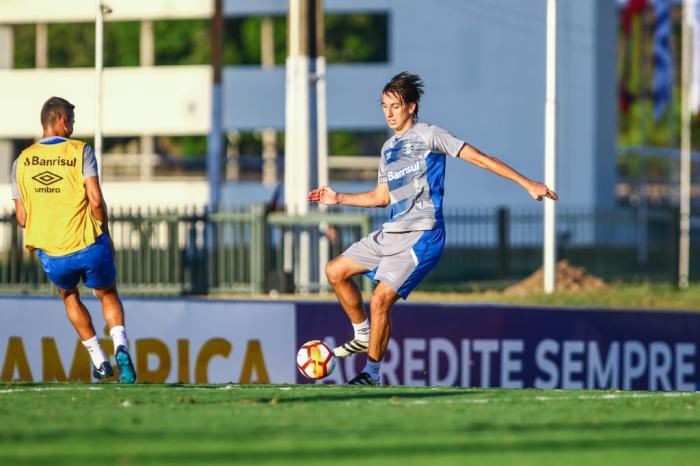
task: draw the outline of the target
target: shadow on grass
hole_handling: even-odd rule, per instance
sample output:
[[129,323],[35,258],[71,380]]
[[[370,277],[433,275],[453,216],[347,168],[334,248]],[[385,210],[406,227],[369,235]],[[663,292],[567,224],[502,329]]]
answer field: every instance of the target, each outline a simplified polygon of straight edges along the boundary
[[[331,385],[304,385],[280,387],[260,385],[262,386],[233,386],[230,393],[236,397],[231,398],[230,402],[258,403],[262,404],[273,403],[277,404],[331,402],[359,400],[390,400],[423,399],[483,395],[487,391],[462,388],[453,388],[438,390],[411,387],[411,391],[406,391],[406,387],[390,387],[386,386],[370,387],[354,387]],[[303,390],[308,393],[302,396],[296,396],[289,392],[292,390]],[[187,388],[187,385],[177,384],[169,384],[163,388]],[[253,391],[246,390],[246,388],[263,388],[266,393],[257,394]],[[222,400],[201,400],[201,404],[213,403],[220,403]],[[201,388],[211,388],[223,391],[221,386],[205,386]],[[196,399],[196,392],[189,395]],[[288,387],[290,391],[279,390]],[[274,391],[274,395],[270,395],[270,391]],[[198,389],[202,386],[193,386]]]
[[[350,428],[343,424],[334,429],[296,426],[291,430],[281,430],[279,425],[263,426],[241,426],[234,423],[228,428],[215,431],[192,429],[182,429],[174,432],[166,429],[145,429],[141,427],[135,430],[124,428],[81,428],[46,430],[35,432],[22,432],[0,433],[0,458],[4,446],[20,444],[59,442],[63,443],[80,442],[86,438],[99,439],[119,438],[122,443],[132,442],[148,444],[169,441],[175,445],[196,440],[226,444],[230,442],[249,446],[261,441],[272,442],[279,440],[301,439],[339,435],[351,433],[357,436],[367,436],[375,439],[385,433],[368,426],[362,426]],[[532,434],[560,434],[568,432],[576,434],[592,433],[608,435],[612,435],[617,432],[637,432],[641,434],[655,431],[680,434],[679,430],[700,429],[700,420],[679,420],[647,421],[639,420],[619,422],[523,423],[516,424],[480,423],[468,423],[464,426],[441,429],[435,435],[451,437],[451,442],[459,442],[458,438],[464,433],[465,444],[472,445],[467,435],[488,435],[497,440],[499,435],[522,436]],[[414,437],[423,433],[423,426],[416,424],[407,428],[400,426],[390,433],[388,442],[395,443],[397,436],[409,435]],[[138,419],[137,425],[142,425],[143,421],[132,416],[132,420]],[[700,450],[700,443],[696,440],[693,445]],[[600,440],[581,440],[585,442],[597,442]]]
[[[100,461],[128,464],[156,463],[173,465],[184,464],[205,464],[218,462],[254,464],[266,461],[286,461],[290,464],[303,464],[307,461],[317,461],[326,457],[330,463],[336,458],[356,459],[360,462],[376,459],[384,459],[388,462],[398,462],[421,455],[430,456],[432,464],[438,464],[441,457],[460,455],[483,455],[511,453],[525,454],[532,453],[549,453],[558,454],[584,451],[588,452],[627,451],[647,454],[657,449],[699,449],[697,437],[639,439],[621,438],[591,439],[543,440],[476,441],[476,442],[453,440],[414,442],[399,445],[395,443],[375,448],[362,448],[357,445],[347,446],[336,446],[331,442],[301,442],[298,448],[281,449],[270,446],[264,449],[261,438],[260,449],[251,449],[232,442],[227,444],[214,446],[217,451],[201,452],[177,451],[176,443],[170,451],[134,453],[120,453],[114,450],[103,450]],[[70,453],[40,454],[35,455],[25,452],[20,456],[0,453],[0,463],[16,465],[52,464],[53,466],[87,464],[94,460],[89,449],[81,452],[76,450]]]

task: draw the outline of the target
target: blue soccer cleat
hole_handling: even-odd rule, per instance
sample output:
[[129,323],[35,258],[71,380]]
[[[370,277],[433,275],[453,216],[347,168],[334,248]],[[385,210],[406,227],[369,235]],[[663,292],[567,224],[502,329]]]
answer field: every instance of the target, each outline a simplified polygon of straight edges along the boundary
[[348,382],[348,385],[368,386],[379,385],[379,380],[374,380],[368,372],[362,372]]
[[129,353],[123,345],[117,347],[115,354],[115,359],[117,364],[119,376],[118,379],[119,383],[123,383],[128,384],[135,383],[136,379],[136,375]]
[[104,362],[100,364],[99,369],[92,364],[92,371],[93,377],[99,380],[105,379],[113,376],[114,374],[112,367],[108,361],[104,361]]

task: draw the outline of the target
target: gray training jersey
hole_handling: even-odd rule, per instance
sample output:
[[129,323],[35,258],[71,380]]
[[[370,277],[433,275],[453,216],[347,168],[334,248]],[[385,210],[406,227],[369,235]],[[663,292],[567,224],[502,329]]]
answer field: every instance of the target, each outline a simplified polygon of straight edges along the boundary
[[382,225],[385,232],[396,232],[430,230],[437,226],[443,226],[442,201],[444,193],[445,165],[445,154],[456,157],[465,143],[438,126],[421,123],[417,123],[401,136],[394,136],[385,142],[381,151],[381,159],[378,176],[378,183],[388,183],[390,195],[390,219]]

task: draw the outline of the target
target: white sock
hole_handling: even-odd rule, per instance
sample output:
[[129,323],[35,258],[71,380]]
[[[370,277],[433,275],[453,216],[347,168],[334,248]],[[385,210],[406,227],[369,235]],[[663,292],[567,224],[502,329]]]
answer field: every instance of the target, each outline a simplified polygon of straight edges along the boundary
[[375,382],[379,380],[379,374],[381,363],[381,361],[372,361],[368,358],[365,366],[363,371],[369,374]]
[[125,328],[124,326],[116,326],[110,329],[110,334],[112,338],[115,352],[119,346],[123,346],[128,350],[128,345]]
[[108,360],[98,341],[97,334],[95,336],[85,341],[82,341],[82,343],[87,350],[93,363],[96,368],[99,368],[101,364]]
[[370,325],[367,318],[365,321],[359,324],[352,324],[354,331],[354,338],[358,340],[366,342],[369,341]]

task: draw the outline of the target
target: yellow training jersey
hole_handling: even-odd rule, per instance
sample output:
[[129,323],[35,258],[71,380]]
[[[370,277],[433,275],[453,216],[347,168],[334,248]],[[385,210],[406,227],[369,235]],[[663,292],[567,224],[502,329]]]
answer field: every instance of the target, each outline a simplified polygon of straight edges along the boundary
[[25,244],[28,249],[40,249],[50,256],[61,256],[78,251],[94,243],[97,237],[102,234],[101,222],[94,217],[90,208],[83,173],[83,151],[86,144],[76,140],[56,138],[49,143],[36,143],[24,150],[20,155],[16,163],[16,173],[17,183],[27,214],[25,230]]

